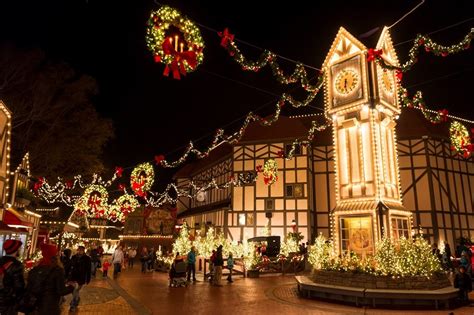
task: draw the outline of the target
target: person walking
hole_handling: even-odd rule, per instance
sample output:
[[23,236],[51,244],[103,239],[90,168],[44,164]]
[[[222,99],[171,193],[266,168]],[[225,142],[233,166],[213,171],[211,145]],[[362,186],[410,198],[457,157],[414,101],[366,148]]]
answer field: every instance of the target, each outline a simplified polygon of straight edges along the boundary
[[195,248],[196,247],[192,246],[190,251],[187,256],[187,273],[188,271],[187,277],[187,281],[189,282],[191,278],[191,274],[192,274],[193,282],[196,282],[195,270],[196,256]]
[[223,246],[221,245],[220,244],[218,248],[217,248],[215,260],[214,264],[215,274],[215,279],[214,284],[217,286],[222,286],[221,282],[223,263],[223,255],[222,250]]
[[107,278],[108,276],[108,269],[110,268],[111,264],[108,259],[105,259],[102,265],[103,274],[103,278]]
[[128,258],[129,256],[128,265],[129,268],[133,268],[134,264],[134,261],[137,254],[137,252],[135,248],[130,248],[128,252]]
[[148,271],[151,272],[154,270],[154,266],[156,259],[156,253],[154,249],[154,247],[151,247],[149,252],[148,263]]
[[91,276],[95,278],[96,276],[96,271],[100,263],[100,256],[98,251],[96,245],[92,245],[89,256],[90,256],[91,260]]
[[65,275],[65,278],[68,279],[69,277],[70,272],[71,268],[71,259],[72,253],[71,249],[67,248],[63,250],[63,255],[62,255],[60,260],[63,266]]
[[119,245],[115,251],[112,257],[112,263],[114,267],[113,275],[114,279],[116,278],[121,271],[122,264],[124,263],[124,254],[122,249],[122,245]]
[[70,273],[69,280],[73,282],[77,282],[77,286],[74,288],[73,295],[70,305],[70,311],[72,312],[76,311],[80,301],[80,291],[84,285],[89,284],[91,277],[91,261],[90,257],[85,254],[85,246],[79,246],[76,255],[72,256],[71,263],[71,268]]
[[229,270],[229,274],[227,278],[227,280],[230,284],[231,283],[233,282],[232,277],[232,275],[234,264],[233,254],[230,251],[229,254],[227,261],[227,267]]
[[[67,286],[65,284],[64,269],[57,255],[57,249],[56,245],[50,244],[41,244],[42,258],[38,266],[34,267],[28,274],[28,279],[27,292],[37,290],[35,293],[38,299],[38,303],[35,308],[36,314],[41,315],[58,315],[61,313],[60,306],[60,301],[63,296],[72,293],[77,283],[69,282]],[[35,275],[42,275],[36,278]]]
[[0,277],[2,280],[0,283],[0,314],[5,315],[17,315],[18,303],[24,292],[25,288],[23,264],[17,259],[19,256],[19,251],[22,245],[22,241],[9,239],[4,242],[3,249],[5,251],[6,255],[0,258]]
[[148,252],[146,247],[143,247],[141,253],[140,257],[141,265],[141,272],[144,273],[145,273],[147,268]]

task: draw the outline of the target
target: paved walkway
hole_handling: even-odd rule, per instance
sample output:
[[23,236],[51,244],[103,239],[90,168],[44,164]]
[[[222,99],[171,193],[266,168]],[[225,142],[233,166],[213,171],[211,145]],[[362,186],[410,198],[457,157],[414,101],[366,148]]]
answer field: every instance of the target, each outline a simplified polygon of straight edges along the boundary
[[[224,281],[222,287],[211,286],[206,282],[202,281],[202,276],[198,275],[200,281],[185,288],[168,288],[168,274],[157,272],[142,274],[136,266],[135,270],[124,270],[117,280],[93,280],[89,286],[84,288],[78,314],[82,315],[91,314],[111,314],[115,315],[130,314],[241,314],[315,314],[378,314],[389,315],[448,314],[453,311],[455,315],[474,314],[474,307],[464,307],[456,310],[426,311],[386,310],[367,308],[360,308],[315,300],[302,299],[297,296],[294,276],[270,275],[255,279],[235,277],[234,283],[229,284]],[[62,314],[69,314],[65,309]],[[474,301],[474,294],[470,297]]]

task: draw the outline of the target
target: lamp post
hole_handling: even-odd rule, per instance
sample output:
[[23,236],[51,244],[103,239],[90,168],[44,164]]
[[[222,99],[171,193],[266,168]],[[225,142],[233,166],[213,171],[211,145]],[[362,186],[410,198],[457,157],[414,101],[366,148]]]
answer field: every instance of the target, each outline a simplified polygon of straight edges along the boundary
[[295,220],[293,219],[291,223],[291,226],[294,234],[295,233],[297,232],[297,224]]

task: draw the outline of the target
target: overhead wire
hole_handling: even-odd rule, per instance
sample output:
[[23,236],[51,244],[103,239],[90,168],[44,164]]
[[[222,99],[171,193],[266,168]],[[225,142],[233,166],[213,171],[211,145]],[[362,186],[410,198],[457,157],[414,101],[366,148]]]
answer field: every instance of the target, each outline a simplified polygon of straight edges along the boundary
[[[253,86],[241,81],[227,77],[217,73],[207,70],[203,70],[205,73],[227,80],[272,96],[279,97],[276,93],[257,87]],[[295,60],[278,54],[274,54],[279,58],[296,64],[299,63],[310,69],[321,71],[321,69]],[[474,20],[474,17],[453,24],[426,34],[430,35],[452,28],[472,20]],[[391,25],[388,28],[392,28],[413,12],[426,1],[422,0],[418,5],[404,15]],[[235,41],[243,44],[258,50],[265,51],[266,49],[246,41],[236,38]],[[211,32],[218,33],[219,31],[213,28],[198,22],[194,21],[194,23],[202,28]],[[220,128],[226,128],[237,122],[247,115],[244,115],[237,118],[223,126]],[[254,109],[254,111],[258,111],[275,102],[275,100],[271,100]],[[191,141],[195,143],[205,139],[212,135],[212,132]],[[167,155],[172,154],[187,146],[184,145],[167,152]],[[394,47],[413,41],[415,39],[411,39],[406,41],[394,44]],[[321,108],[309,105],[309,107],[323,111]],[[154,0],[155,4],[162,6],[163,4],[155,0]],[[420,84],[409,86],[411,87],[424,84],[424,82],[418,83]],[[441,77],[437,79],[442,79]]]

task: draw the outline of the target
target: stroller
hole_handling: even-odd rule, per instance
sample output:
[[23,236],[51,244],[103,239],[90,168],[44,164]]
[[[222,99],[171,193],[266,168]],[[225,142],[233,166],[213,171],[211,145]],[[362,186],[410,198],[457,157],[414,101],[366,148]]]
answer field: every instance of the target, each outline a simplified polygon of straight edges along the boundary
[[183,287],[187,286],[186,271],[186,263],[182,260],[178,261],[176,261],[172,264],[169,276],[170,277],[169,284],[170,287]]

